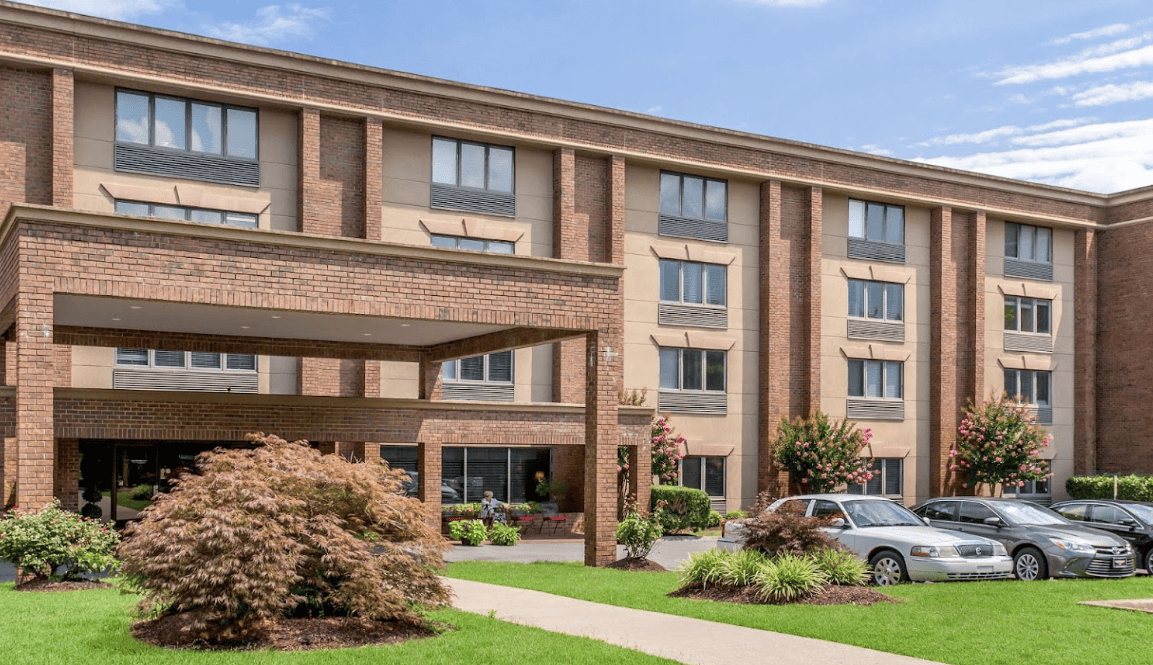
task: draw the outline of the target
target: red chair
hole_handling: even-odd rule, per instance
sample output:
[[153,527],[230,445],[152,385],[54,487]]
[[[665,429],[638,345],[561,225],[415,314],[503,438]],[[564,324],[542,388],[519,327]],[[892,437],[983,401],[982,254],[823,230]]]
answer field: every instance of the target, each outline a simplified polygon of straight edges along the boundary
[[566,528],[567,516],[553,515],[543,517],[541,528],[542,533],[545,525],[546,524],[551,525],[551,529],[550,534],[558,533],[561,530]]

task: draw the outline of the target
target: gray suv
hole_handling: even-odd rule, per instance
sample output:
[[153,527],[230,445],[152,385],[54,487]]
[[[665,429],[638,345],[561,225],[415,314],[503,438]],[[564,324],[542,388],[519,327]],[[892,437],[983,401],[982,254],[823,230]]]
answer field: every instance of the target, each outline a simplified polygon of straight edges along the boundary
[[1033,503],[1015,500],[974,497],[952,497],[927,500],[914,507],[913,511],[935,527],[954,530],[985,537],[1002,543],[1013,558],[1016,578],[1023,580],[1044,579],[1050,577],[1129,577],[1135,574],[1135,559],[1132,547],[1123,540],[1109,533],[1074,523],[1052,511]]

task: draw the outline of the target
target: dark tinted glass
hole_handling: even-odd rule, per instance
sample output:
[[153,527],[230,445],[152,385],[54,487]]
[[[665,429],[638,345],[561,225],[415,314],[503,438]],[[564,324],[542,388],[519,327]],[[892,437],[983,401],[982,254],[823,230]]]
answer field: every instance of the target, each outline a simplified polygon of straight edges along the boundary
[[982,504],[970,501],[966,501],[962,503],[958,521],[964,523],[983,523],[986,518],[998,517],[991,509]]
[[920,513],[929,519],[934,520],[955,521],[955,515],[958,502],[939,502],[928,504],[921,509]]

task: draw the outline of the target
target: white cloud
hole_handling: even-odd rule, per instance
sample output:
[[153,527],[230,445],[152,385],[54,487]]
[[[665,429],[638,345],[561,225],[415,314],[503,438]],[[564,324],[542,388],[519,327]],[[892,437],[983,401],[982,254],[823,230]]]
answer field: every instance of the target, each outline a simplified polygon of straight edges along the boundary
[[145,14],[157,13],[178,5],[177,0],[21,0],[29,4],[92,16],[119,20]]
[[649,108],[644,111],[645,114],[650,115],[654,115],[658,113],[663,110],[663,106],[657,105]]
[[328,20],[330,13],[329,8],[312,8],[293,3],[285,5],[270,5],[258,9],[254,20],[243,24],[228,22],[205,28],[212,36],[227,40],[252,44],[263,45],[288,39],[309,39],[312,35],[313,27],[317,22]]
[[1090,88],[1072,95],[1072,99],[1075,106],[1102,106],[1131,101],[1145,99],[1153,97],[1153,82],[1147,81],[1138,81],[1120,85],[1110,84]]
[[1153,184],[1153,119],[1119,123],[1101,123],[1033,137],[1016,137],[1013,143],[1030,146],[1001,151],[985,152],[962,156],[946,156],[931,158],[919,158],[915,161],[1086,190],[1107,193]]
[[893,156],[893,151],[883,148],[876,144],[867,144],[860,147],[860,151],[881,156]]
[[1061,45],[1069,43],[1075,40],[1080,40],[1093,39],[1098,37],[1115,35],[1125,32],[1131,27],[1126,24],[1119,23],[1093,29],[1088,31],[1078,33],[1074,33],[1065,37],[1054,39],[1046,45]]
[[924,147],[946,145],[969,144],[982,144],[992,142],[999,139],[1019,134],[1023,131],[1020,127],[1010,125],[996,128],[976,133],[960,134],[954,134],[941,137],[935,137],[914,145]]
[[1031,83],[1042,80],[1066,78],[1083,74],[1108,72],[1123,69],[1153,65],[1153,45],[1133,48],[1151,37],[1147,34],[1141,37],[1124,40],[1086,50],[1068,58],[1048,63],[1008,67],[994,74],[998,79],[994,85],[1020,84]]
[[831,0],[735,0],[738,2],[749,4],[755,4],[773,7],[795,7],[804,8],[819,7],[829,2]]

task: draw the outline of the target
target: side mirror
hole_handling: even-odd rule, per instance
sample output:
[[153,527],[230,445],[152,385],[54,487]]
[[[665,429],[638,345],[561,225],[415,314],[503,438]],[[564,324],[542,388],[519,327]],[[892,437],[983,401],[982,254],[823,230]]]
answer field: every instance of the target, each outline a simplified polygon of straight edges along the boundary
[[1123,526],[1129,527],[1132,530],[1137,528],[1137,524],[1134,520],[1130,519],[1122,519],[1119,523]]
[[996,517],[991,517],[983,520],[983,523],[989,525],[994,526],[1000,528],[1002,524],[1000,518]]
[[921,520],[928,526],[932,526],[932,523],[930,519],[926,516],[921,516]]
[[831,528],[841,528],[843,529],[848,527],[846,521],[842,518],[834,518],[830,523]]

